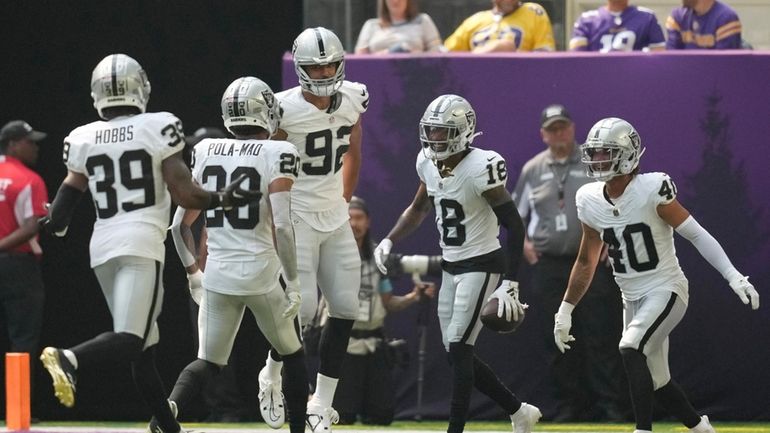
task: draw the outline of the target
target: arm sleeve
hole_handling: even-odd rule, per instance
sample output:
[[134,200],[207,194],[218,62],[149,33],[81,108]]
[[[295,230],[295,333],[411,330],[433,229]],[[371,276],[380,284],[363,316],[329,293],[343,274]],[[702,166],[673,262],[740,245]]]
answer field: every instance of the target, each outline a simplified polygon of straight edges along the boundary
[[537,28],[534,42],[533,51],[555,51],[555,42],[551,23],[546,11],[538,4],[538,8],[542,10],[542,14],[538,11],[536,15],[537,22],[536,27]]
[[78,203],[84,192],[65,183],[62,183],[48,211],[49,221],[47,230],[53,233],[66,232]]
[[737,49],[741,48],[742,38],[742,26],[737,15],[733,14],[730,14],[724,17],[723,24],[717,28],[715,36],[715,49]]
[[515,281],[523,253],[524,237],[524,227],[523,222],[513,202],[509,201],[493,208],[493,210],[498,219],[499,223],[505,227],[507,231],[506,256],[507,258],[507,268],[504,275],[504,279]]
[[693,244],[698,251],[727,281],[731,281],[735,278],[741,275],[732,264],[721,246],[715,238],[706,230],[690,215],[685,221],[678,226],[675,230],[681,235]]
[[181,227],[183,219],[186,210],[180,206],[175,211],[170,229],[175,247],[176,250],[181,262],[185,268],[192,266],[196,261],[196,259],[192,252],[188,249],[181,232]]
[[586,51],[588,42],[588,30],[586,25],[581,16],[574,24],[572,33],[571,38],[569,42],[569,50],[574,51]]
[[658,47],[665,46],[666,41],[664,36],[663,31],[655,15],[653,13],[651,20],[649,28],[648,37],[648,47]]
[[273,222],[275,229],[275,240],[277,253],[285,275],[291,281],[298,279],[297,268],[297,263],[294,228],[291,221],[290,213],[291,193],[288,191],[270,193],[270,200],[273,216]]

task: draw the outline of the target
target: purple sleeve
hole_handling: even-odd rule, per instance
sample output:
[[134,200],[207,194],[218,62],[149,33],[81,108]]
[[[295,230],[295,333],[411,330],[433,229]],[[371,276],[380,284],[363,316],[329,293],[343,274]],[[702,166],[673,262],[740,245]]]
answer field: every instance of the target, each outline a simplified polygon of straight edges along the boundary
[[683,49],[684,47],[681,39],[680,22],[681,8],[677,8],[672,11],[671,15],[667,18],[666,27],[668,36],[666,44],[666,49]]
[[573,51],[587,51],[590,36],[590,26],[588,21],[582,14],[575,23],[573,29],[569,45],[569,49]]
[[737,49],[741,48],[742,43],[741,24],[739,18],[735,12],[728,8],[724,8],[717,21],[717,28],[715,32],[716,34],[715,49]]
[[649,36],[648,45],[663,44],[665,40],[662,29],[660,25],[653,15],[650,24],[648,38]]

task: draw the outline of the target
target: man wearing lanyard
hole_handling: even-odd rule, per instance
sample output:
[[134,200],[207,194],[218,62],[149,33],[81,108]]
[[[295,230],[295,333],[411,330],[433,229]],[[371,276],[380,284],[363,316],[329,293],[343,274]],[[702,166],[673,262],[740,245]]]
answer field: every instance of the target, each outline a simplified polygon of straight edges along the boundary
[[[568,111],[563,105],[553,104],[544,109],[541,118],[541,138],[548,148],[536,155],[524,165],[513,194],[519,213],[528,223],[524,251],[525,260],[533,267],[532,294],[538,298],[531,304],[547,322],[540,325],[545,340],[552,340],[552,311],[559,306],[580,244],[581,226],[578,220],[575,202],[576,190],[590,181],[581,162],[580,150],[575,141],[575,126]],[[552,396],[556,405],[543,408],[544,418],[557,421],[600,420],[620,421],[624,417],[617,404],[621,397],[622,369],[617,343],[622,327],[622,306],[620,294],[606,261],[601,260],[590,292],[592,299],[585,298],[581,304],[581,326],[581,341],[590,340],[580,353],[561,354],[547,345]]]
[[24,352],[37,355],[43,315],[44,299],[44,288],[39,263],[42,252],[37,240],[38,227],[37,219],[47,214],[46,205],[48,198],[47,189],[41,177],[30,168],[35,165],[38,155],[38,142],[45,138],[46,134],[35,130],[24,121],[16,120],[7,123],[0,131],[0,304],[5,318],[11,346],[9,352]]

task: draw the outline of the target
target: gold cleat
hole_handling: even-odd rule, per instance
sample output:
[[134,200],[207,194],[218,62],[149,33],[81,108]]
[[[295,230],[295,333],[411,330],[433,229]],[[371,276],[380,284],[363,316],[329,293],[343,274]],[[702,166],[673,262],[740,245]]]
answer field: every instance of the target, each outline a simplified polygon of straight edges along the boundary
[[53,380],[54,394],[59,400],[61,404],[67,407],[73,407],[75,402],[75,385],[76,381],[75,376],[75,369],[59,349],[51,347],[46,347],[41,354],[40,359]]

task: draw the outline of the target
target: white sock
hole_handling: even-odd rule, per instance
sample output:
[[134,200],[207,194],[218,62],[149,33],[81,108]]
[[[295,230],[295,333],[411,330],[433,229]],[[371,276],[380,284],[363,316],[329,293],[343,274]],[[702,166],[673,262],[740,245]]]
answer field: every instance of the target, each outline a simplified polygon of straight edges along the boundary
[[633,432],[635,433],[652,433],[652,431],[644,430],[638,430],[638,429]]
[[62,352],[75,369],[79,368],[78,367],[78,363],[77,359],[75,355],[71,350],[67,349],[63,349]]
[[268,379],[274,382],[281,381],[281,373],[283,365],[283,361],[277,361],[272,358],[268,352],[266,364],[266,374]]
[[336,389],[339,379],[325,376],[319,373],[317,377],[316,389],[310,403],[326,408],[327,407],[331,407]]

